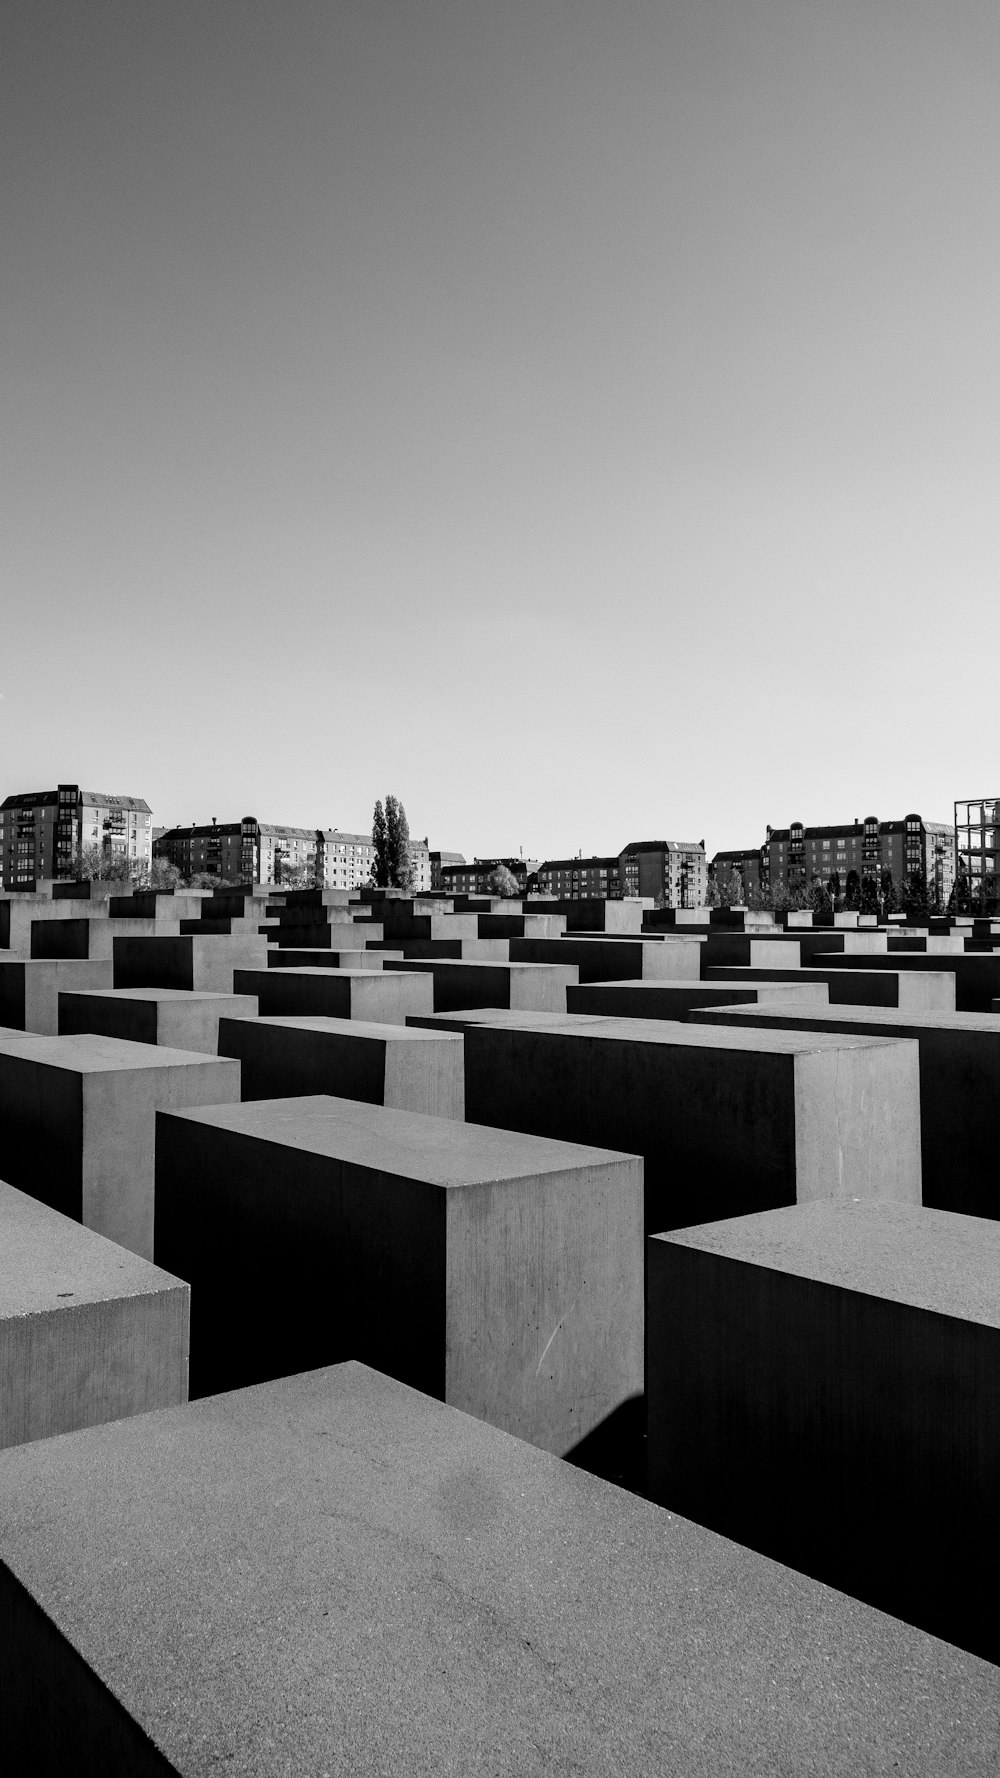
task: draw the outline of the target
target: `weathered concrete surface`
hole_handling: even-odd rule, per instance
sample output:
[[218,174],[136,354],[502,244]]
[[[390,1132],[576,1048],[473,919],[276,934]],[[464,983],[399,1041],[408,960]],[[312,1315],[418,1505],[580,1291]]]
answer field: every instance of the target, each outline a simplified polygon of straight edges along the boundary
[[13,956],[27,958],[31,956],[32,927],[36,922],[53,921],[60,923],[68,919],[100,918],[107,915],[107,902],[95,903],[79,900],[54,902],[33,894],[23,895],[15,894],[0,898],[0,949],[9,949]]
[[429,976],[405,972],[401,965],[380,970],[284,969],[238,970],[234,978],[237,992],[256,994],[260,1017],[302,1017],[319,1016],[404,1025],[409,1014],[430,1013],[433,1009],[433,985]]
[[0,1449],[187,1401],[189,1286],[7,1184],[0,1185]]
[[[955,977],[937,967],[926,974],[908,973],[898,968],[898,958],[887,968],[888,959],[871,959],[881,967],[872,969],[857,967],[860,958],[853,956],[843,960],[848,967],[803,967],[797,970],[779,970],[763,968],[709,967],[705,973],[706,981],[755,984],[762,981],[779,982],[791,977],[797,982],[813,981],[827,983],[830,1004],[850,1004],[894,1007],[900,1010],[918,1012],[955,1011]],[[826,958],[826,964],[836,964],[837,958]],[[939,966],[942,960],[928,959]]]
[[401,956],[408,961],[442,960],[465,961],[510,962],[509,941],[503,938],[427,939],[413,939],[394,937],[381,941],[375,941],[375,948]]
[[558,938],[566,929],[566,916],[540,914],[503,912],[502,911],[478,914],[478,937],[483,938]]
[[[206,907],[211,900],[211,890],[187,890],[182,892],[142,891],[110,898],[109,911],[110,918],[151,918],[168,925],[182,920],[203,918]],[[245,902],[238,910],[240,917],[247,911]]]
[[404,960],[395,966],[401,970],[425,973],[433,985],[433,1007],[426,1010],[449,1012],[492,1005],[513,1011],[566,1012],[566,989],[579,978],[576,964],[499,963],[440,960],[414,961]]
[[511,939],[510,944],[511,961],[542,963],[569,963],[578,966],[580,983],[630,979],[699,980],[701,943],[699,939],[590,938],[570,936],[556,939]]
[[667,1021],[608,1020],[602,1024],[525,1029],[496,1025],[471,1026],[465,1031],[466,1117],[473,1122],[632,1150],[645,1157],[646,1231],[653,1232],[703,1220],[834,1195],[920,1201],[920,1131],[917,1045],[909,1042],[776,1031],[725,1031]]
[[126,938],[151,938],[163,925],[152,919],[126,919],[96,918],[90,915],[85,918],[36,919],[31,922],[30,955],[31,959],[66,959],[112,961],[114,941]]
[[620,1018],[657,1018],[673,1020],[685,1020],[692,1008],[740,1004],[756,1005],[771,1004],[817,1008],[828,1004],[828,991],[825,983],[758,983],[748,986],[688,981],[625,980],[617,982],[588,983],[567,989],[568,1011]]
[[176,1049],[218,1055],[219,1019],[256,1019],[258,1001],[251,995],[205,993],[168,988],[103,989],[85,992],[61,992],[59,1002],[59,1035],[92,1032],[133,1042],[164,1045]]
[[6,1181],[146,1259],[152,1259],[155,1111],[159,1108],[239,1102],[239,1064],[233,1061],[94,1035],[38,1037],[0,1041],[0,1161]]
[[270,929],[268,936],[282,948],[308,948],[353,949],[384,937],[382,923],[337,921],[329,923],[318,919],[311,921],[282,921],[279,925]]
[[994,1483],[1000,1464],[1000,1227],[980,1220],[912,1207],[839,1201],[788,1209],[655,1237],[649,1242],[648,1365],[650,1484],[657,1498],[795,1566],[996,1661],[1000,1658],[1000,1638],[995,1603],[1000,1575]]
[[402,958],[402,951],[362,949],[350,950],[314,949],[285,949],[269,947],[267,962],[270,968],[382,969],[386,963]]
[[997,1673],[994,1667],[368,1370],[352,1363],[6,1453],[0,1458],[1,1594],[5,1655],[0,1721],[9,1778],[68,1771],[85,1778],[197,1778],[223,1767],[242,1777],[471,1774],[473,1778],[628,1778],[663,1772],[694,1778],[876,1778],[981,1778],[1000,1764]]
[[732,1007],[691,1011],[691,1021],[703,1024],[864,1034],[916,1040],[920,1055],[920,1097],[923,1203],[934,1208],[993,1218],[1000,1218],[1000,1171],[997,1154],[998,1108],[1000,1104],[1000,1019],[988,1014],[955,1013],[905,1014],[893,1009],[845,1007],[809,1010],[789,1004],[784,1007]]
[[240,1060],[242,1101],[322,1094],[360,1100],[402,1110],[455,1119],[464,1119],[464,1047],[458,1034],[329,1017],[293,1018],[224,1019],[218,1033],[218,1053]]
[[58,1028],[59,994],[64,991],[97,989],[111,986],[112,968],[111,961],[4,959],[0,961],[0,1023],[41,1035],[56,1035]]
[[[892,967],[908,977],[912,975],[926,979],[943,970],[954,976],[956,997],[954,1009],[963,1012],[987,1012],[991,1010],[993,997],[1000,994],[1000,956],[994,954],[932,955],[892,953]],[[878,959],[854,957],[842,960],[836,957],[824,957],[822,967],[837,970],[843,961],[863,970],[878,965]]]
[[596,1023],[603,1025],[607,1022],[606,1015],[584,1015],[571,1012],[556,1014],[538,1011],[512,1011],[499,1007],[469,1008],[455,1013],[436,1013],[407,1017],[407,1027],[465,1032],[467,1029],[485,1024],[506,1026],[518,1029],[559,1029],[566,1025],[577,1027]]
[[229,993],[240,992],[234,985],[234,971],[267,969],[267,938],[260,936],[243,935],[224,937],[178,936],[137,937],[116,938],[114,945],[114,987],[119,988],[146,987],[168,987],[203,992]]
[[[157,1120],[156,1258],[192,1282],[192,1394],[208,1393],[353,1355],[529,1441],[564,1454],[643,1388],[642,1167],[634,1156],[517,1135],[334,1097],[311,1097],[162,1115]],[[267,1289],[267,1314],[254,1306]]]

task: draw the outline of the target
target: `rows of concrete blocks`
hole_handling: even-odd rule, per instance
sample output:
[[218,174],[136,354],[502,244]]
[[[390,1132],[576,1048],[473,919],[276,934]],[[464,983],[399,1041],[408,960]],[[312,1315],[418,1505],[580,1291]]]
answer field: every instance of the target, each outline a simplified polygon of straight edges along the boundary
[[[835,1027],[736,1031],[736,1017],[782,1020],[789,1006],[743,986],[729,1029],[505,1011],[457,1019],[423,1008],[418,1028],[367,1029],[325,1016],[219,1017],[217,1043],[235,1054],[137,1057],[125,1038],[5,1039],[0,1056],[22,1064],[6,1105],[42,1104],[46,1070],[63,1125],[79,1128],[80,1216],[88,1176],[108,1175],[124,1077],[160,1073],[145,1106],[155,1267],[11,1191],[23,1227],[15,1297],[56,1228],[92,1245],[75,1285],[64,1265],[48,1306],[52,1345],[35,1373],[59,1371],[57,1327],[79,1313],[74,1353],[112,1350],[110,1269],[133,1267],[118,1296],[135,1313],[148,1297],[165,1320],[149,1377],[177,1407],[8,1454],[0,1468],[7,1523],[3,1596],[24,1670],[2,1726],[16,1758],[64,1755],[68,1696],[93,1715],[106,1770],[198,1770],[226,1744],[249,1770],[289,1708],[317,1769],[362,1770],[372,1735],[401,1750],[380,1769],[440,1770],[445,1735],[462,1734],[473,1770],[499,1734],[517,1737],[514,1770],[546,1770],[567,1748],[565,1688],[590,1687],[573,1708],[579,1770],[625,1770],[699,1739],[708,1769],[854,1769],[860,1732],[873,1770],[905,1751],[910,1770],[982,1770],[996,1755],[993,1669],[802,1578],[815,1573],[995,1660],[995,1646],[969,1628],[993,1574],[966,1557],[987,1526],[979,1489],[991,1466],[988,1341],[992,1225],[921,1208],[919,1129],[925,1070],[919,1044]],[[804,1335],[787,1303],[778,1341],[750,1343],[755,1289],[734,1290],[728,1325],[718,1307],[739,1264],[768,1306],[805,1281],[840,1293],[825,1319],[827,1372],[839,1378],[839,1414],[815,1413],[810,1438],[796,1435],[812,1370],[787,1365],[786,1345]],[[376,1674],[394,1675],[399,1718],[363,1706],[369,1679],[299,1713],[287,1662],[273,1686],[273,1620],[297,1619],[293,1671],[350,1671],[381,1574],[398,1607],[381,1614]],[[236,1637],[247,1688],[179,1710],[163,1671],[165,1627],[183,1608],[201,1588],[202,1659],[216,1672],[218,1640]],[[821,1531],[860,1421],[856,1391],[871,1424],[880,1390],[894,1395],[890,1470],[873,1445],[847,1519],[870,1535],[831,1560]],[[650,1405],[650,1491],[670,1515],[492,1431],[496,1426],[584,1463],[627,1447],[645,1382]],[[137,1657],[103,1596],[101,1577],[129,1570],[137,1603],[151,1591],[144,1547],[172,1565]],[[99,1559],[68,1593],[56,1583],[79,1528],[81,1470],[114,1506],[97,1533]],[[479,1676],[461,1660],[446,1687],[455,1707],[427,1718],[425,1686],[446,1638],[477,1650]],[[766,1433],[777,1397],[790,1427],[785,1512],[746,1505],[775,1491]],[[350,1549],[288,1571],[287,1547],[316,1549],[329,1497],[352,1526]],[[705,1638],[726,1670],[772,1701],[748,1720],[721,1711]],[[231,1585],[250,1539],[268,1606],[246,1631]],[[775,1652],[793,1630],[814,1712],[798,1714]],[[681,1293],[669,1272],[704,1253],[718,1262],[722,1283]],[[949,1523],[928,1558],[934,1584],[912,1586],[913,1552],[945,1504]],[[796,1577],[674,1515],[682,1509],[801,1569]],[[140,1006],[157,1042],[176,991],[98,999]],[[190,1283],[193,1393],[237,1387],[237,1393],[180,1406]],[[276,1097],[332,1079],[363,1081],[365,1099]],[[427,1101],[426,1082],[461,1081],[468,1121]],[[722,1523],[741,1460],[752,1468],[739,1524]],[[554,1597],[537,1601],[536,1566],[564,1551]],[[796,1016],[836,1018],[811,982],[801,983]],[[411,1092],[423,1065],[423,1114],[386,1108],[386,1094]],[[483,1693],[483,1674],[507,1673],[501,1728]],[[394,1385],[357,1365],[288,1377],[349,1355],[399,1379]],[[509,1575],[513,1550],[519,1577],[495,1618],[497,1567]],[[509,1673],[510,1624],[523,1628],[524,1672]],[[643,1354],[644,1235],[649,1233],[649,1339]],[[282,1533],[260,1505],[278,1489],[287,1509]],[[412,1614],[398,1619],[400,1536]],[[658,1637],[655,1682],[633,1642]],[[337,1599],[337,1627],[315,1621],[324,1595]],[[779,1612],[773,1643],[760,1635],[759,1610]],[[86,1333],[87,1271],[100,1312]],[[692,1344],[705,1361],[684,1393]],[[719,1423],[700,1436],[705,1393]],[[664,1689],[663,1645],[681,1690]],[[36,1124],[34,1191],[46,1142]],[[148,1392],[113,1413],[156,1407]],[[38,1300],[20,1318],[43,1332]],[[117,1146],[139,1154],[137,1126]],[[866,1673],[857,1709],[844,1695]],[[770,1373],[788,1367],[786,1399]],[[365,1598],[363,1620],[342,1603]]]

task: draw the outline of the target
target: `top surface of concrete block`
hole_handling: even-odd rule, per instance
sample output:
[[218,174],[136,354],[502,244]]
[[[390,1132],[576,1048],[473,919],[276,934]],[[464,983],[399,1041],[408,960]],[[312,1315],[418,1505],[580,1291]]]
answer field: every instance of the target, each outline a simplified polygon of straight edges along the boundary
[[[910,1012],[904,1009],[855,1005],[835,1005],[819,1008],[798,1005],[790,992],[785,1006],[761,1005],[733,1006],[717,1009],[728,1017],[773,1021],[777,1025],[790,1018],[803,1022],[815,1022],[815,1028],[821,1031],[826,1024],[839,1023],[884,1027],[889,1037],[899,1030],[930,1031],[938,1030],[1000,1035],[1000,1017],[990,1013],[934,1012]],[[716,1010],[706,1004],[705,1013]]]
[[[820,1031],[762,1030],[756,1027],[743,1031],[727,1026],[681,1024],[663,1020],[621,1019],[596,1015],[576,1015],[587,1024],[539,1020],[531,1030],[561,1036],[677,1048],[735,1050],[777,1055],[813,1054],[844,1048],[884,1047],[886,1043],[905,1041],[889,1037],[873,1037],[866,1034],[850,1035]],[[701,1040],[706,1035],[713,1041],[706,1043]],[[763,1044],[754,1040],[764,1038]]]
[[185,1005],[218,1002],[230,1006],[234,998],[233,994],[203,990],[191,990],[167,987],[140,987],[114,988],[90,988],[84,991],[87,998],[99,998],[108,1000],[113,1004],[135,1001],[157,1004],[179,1003]]
[[619,1152],[528,1135],[324,1095],[312,1097],[257,1101],[174,1112],[171,1116],[317,1154],[445,1188],[463,1187],[531,1177],[539,1173],[598,1165],[619,1159]]
[[86,1033],[77,1035],[19,1038],[0,1042],[0,1054],[13,1053],[20,1059],[80,1074],[88,1074],[187,1067],[220,1066],[216,1060],[202,1053],[180,1050],[95,1034]]
[[442,1027],[439,1031],[413,1026],[319,1015],[286,1016],[272,1015],[251,1020],[254,1030],[271,1027],[379,1042],[433,1041],[452,1038],[457,1035]]
[[[639,1778],[655,1772],[693,1778],[870,1778],[900,1770],[910,1778],[981,1778],[1000,1764],[996,1668],[354,1363],[21,1448],[0,1458],[0,1499],[7,1565],[58,1629],[48,1707],[59,1700],[60,1658],[75,1648],[180,1778],[198,1778],[221,1762],[242,1778],[387,1778],[387,1774],[531,1778],[571,1771],[581,1778]],[[8,1687],[7,1710],[21,1712],[25,1701]]]
[[945,1316],[1000,1328],[1000,1224],[989,1220],[907,1204],[833,1199],[776,1209],[656,1235],[651,1238],[691,1247],[727,1258],[908,1305]]
[[180,1282],[169,1273],[0,1180],[0,1320],[49,1311],[175,1289]]

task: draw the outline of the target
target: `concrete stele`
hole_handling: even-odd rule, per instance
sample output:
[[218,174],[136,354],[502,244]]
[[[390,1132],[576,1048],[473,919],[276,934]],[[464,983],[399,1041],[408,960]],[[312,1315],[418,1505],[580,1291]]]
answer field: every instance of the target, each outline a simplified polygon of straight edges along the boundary
[[242,1101],[323,1094],[364,1101],[406,1111],[456,1119],[464,1119],[464,1047],[458,1034],[422,1030],[401,1025],[322,1017],[223,1019],[219,1028],[218,1053],[240,1060]]
[[353,1355],[536,1444],[565,1454],[642,1390],[643,1293],[642,1164],[634,1155],[530,1137],[333,1097],[270,1100],[158,1116],[155,1256],[193,1284],[191,1393],[210,1393]]
[[190,1286],[4,1182],[0,1184],[0,1449],[86,1427],[187,1401]]

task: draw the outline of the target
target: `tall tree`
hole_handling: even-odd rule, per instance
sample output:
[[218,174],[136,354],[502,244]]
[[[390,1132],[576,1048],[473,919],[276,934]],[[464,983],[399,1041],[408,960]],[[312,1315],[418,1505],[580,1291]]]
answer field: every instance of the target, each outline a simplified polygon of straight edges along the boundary
[[844,905],[847,910],[856,911],[860,910],[862,889],[861,880],[856,870],[848,870],[846,880]]
[[413,870],[410,852],[408,823],[404,806],[394,795],[388,794],[385,803],[385,821],[387,837],[388,886],[403,889],[411,889],[413,880]]
[[881,875],[882,914],[886,915],[899,911],[899,900],[891,871],[884,868]]
[[372,870],[372,881],[375,887],[385,888],[389,886],[389,855],[387,825],[385,814],[381,800],[377,800],[374,807],[372,828],[374,855]]

